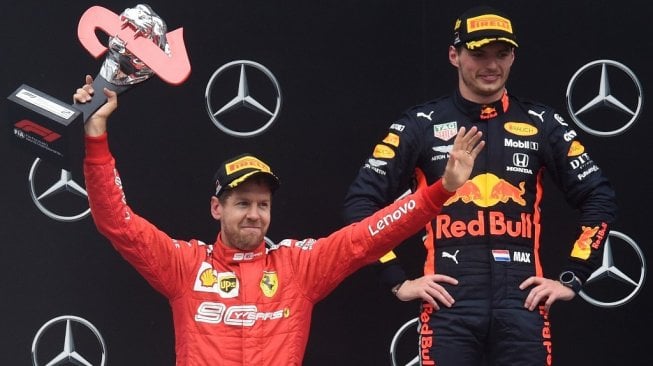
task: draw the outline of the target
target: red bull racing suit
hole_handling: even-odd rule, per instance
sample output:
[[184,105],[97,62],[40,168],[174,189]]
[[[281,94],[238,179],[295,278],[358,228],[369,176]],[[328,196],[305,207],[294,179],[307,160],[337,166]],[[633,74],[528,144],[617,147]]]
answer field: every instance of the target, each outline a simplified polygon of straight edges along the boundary
[[[484,135],[486,146],[477,159],[470,179],[445,204],[440,214],[425,227],[424,245],[427,251],[424,274],[441,273],[457,278],[458,286],[443,285],[456,301],[452,307],[435,311],[427,302],[422,305],[420,320],[420,356],[423,365],[478,365],[482,354],[488,354],[492,365],[548,365],[551,361],[551,343],[548,316],[542,308],[532,312],[523,307],[528,290],[519,290],[518,285],[531,275],[543,276],[539,254],[541,225],[540,206],[542,198],[543,174],[545,169],[571,205],[580,212],[577,240],[569,247],[570,253],[564,269],[572,271],[583,283],[600,262],[603,245],[616,214],[614,192],[608,181],[569,125],[550,107],[504,94],[495,104],[481,105],[467,101],[456,93],[409,109],[390,127],[387,135],[375,146],[372,154],[359,171],[345,199],[344,214],[347,221],[354,222],[392,201],[408,188],[428,184],[440,178],[444,170],[453,139],[459,128],[476,126]],[[405,271],[399,267],[393,252],[383,257],[382,281],[392,287],[406,280]]]
[[301,365],[308,337],[313,306],[330,292],[346,277],[360,267],[375,261],[397,244],[419,231],[439,210],[451,194],[438,182],[377,212],[359,223],[345,227],[324,238],[297,240],[286,239],[276,244],[261,244],[255,251],[247,252],[228,248],[222,243],[220,234],[211,246],[196,240],[178,240],[172,238],[132,211],[127,203],[113,157],[110,153],[106,135],[86,138],[85,179],[92,215],[98,230],[107,237],[118,252],[156,289],[168,298],[172,310],[178,366],[235,365],[271,365],[278,366]]

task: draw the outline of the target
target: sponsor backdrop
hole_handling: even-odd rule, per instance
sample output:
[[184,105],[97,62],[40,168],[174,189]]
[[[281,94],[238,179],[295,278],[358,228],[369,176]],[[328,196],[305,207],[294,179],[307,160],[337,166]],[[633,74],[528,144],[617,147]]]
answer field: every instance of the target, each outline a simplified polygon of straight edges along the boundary
[[[155,77],[121,95],[119,110],[110,121],[110,139],[132,207],[174,237],[213,240],[218,227],[208,213],[212,174],[222,159],[246,151],[262,156],[281,177],[269,239],[319,237],[341,226],[341,202],[353,175],[389,125],[405,108],[450,91],[456,79],[446,55],[454,17],[475,2],[403,1],[251,1],[174,2],[154,0],[148,3],[166,21],[169,31],[182,27],[192,69],[189,79],[175,87]],[[77,23],[85,10],[98,4],[118,14],[138,3],[123,1],[101,2],[81,1],[51,2],[28,0],[7,2],[0,16],[3,26],[0,80],[4,140],[0,144],[3,172],[0,262],[0,365],[45,364],[64,351],[74,349],[92,365],[174,365],[174,343],[169,306],[96,232],[85,202],[83,179],[75,168],[63,169],[11,143],[7,97],[23,83],[68,103],[86,73],[96,75],[101,65],[77,41]],[[648,53],[651,45],[646,14],[635,1],[492,1],[512,15],[521,45],[508,87],[511,92],[553,105],[573,124],[586,148],[611,179],[619,195],[621,214],[610,240],[612,256],[605,260],[608,269],[584,297],[554,306],[551,315],[556,365],[650,365],[653,361],[646,335],[653,325],[648,306],[652,296],[649,283],[639,287],[645,262],[638,253],[650,258],[647,206],[651,204],[649,151],[651,130],[646,91],[653,84]],[[365,268],[348,279],[315,309],[305,365],[390,365],[390,344],[397,330],[416,316],[418,303],[400,303],[378,285],[372,268]],[[575,215],[554,188],[545,194],[543,258],[548,276],[555,276],[570,249]],[[407,364],[416,354],[411,326],[396,344],[398,363]],[[423,255],[416,237],[398,249],[417,275]],[[243,69],[251,97],[242,109],[220,110],[237,95]],[[598,96],[596,108],[584,112],[584,106]],[[570,118],[568,102],[577,119]]]

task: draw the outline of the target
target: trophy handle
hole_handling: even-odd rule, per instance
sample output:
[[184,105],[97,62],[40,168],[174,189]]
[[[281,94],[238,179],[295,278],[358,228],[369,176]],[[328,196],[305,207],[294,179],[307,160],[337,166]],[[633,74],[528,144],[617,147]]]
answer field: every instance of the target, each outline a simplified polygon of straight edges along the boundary
[[118,85],[111,83],[99,74],[94,79],[92,86],[95,92],[91,100],[86,103],[79,103],[75,102],[74,106],[83,113],[83,119],[85,123],[100,107],[106,103],[107,99],[103,92],[103,88],[107,88],[114,91],[118,94],[120,94],[131,88],[134,84]]

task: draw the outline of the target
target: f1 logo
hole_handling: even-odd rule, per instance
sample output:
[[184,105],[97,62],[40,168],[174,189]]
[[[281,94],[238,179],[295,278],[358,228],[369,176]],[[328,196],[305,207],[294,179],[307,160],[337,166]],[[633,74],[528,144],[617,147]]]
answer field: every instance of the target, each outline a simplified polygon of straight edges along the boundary
[[84,48],[94,57],[98,58],[107,51],[107,47],[102,44],[95,33],[98,28],[110,36],[116,36],[126,43],[125,47],[156,73],[164,81],[173,85],[178,85],[184,82],[189,76],[191,69],[183,38],[183,28],[179,28],[166,34],[171,56],[166,55],[164,51],[137,31],[129,27],[129,23],[121,20],[120,16],[107,9],[100,6],[93,6],[84,12],[78,24],[78,37]]
[[14,127],[24,132],[28,133],[32,133],[37,135],[41,137],[43,141],[50,142],[55,141],[61,137],[61,135],[46,128],[34,122],[24,119],[14,124]]

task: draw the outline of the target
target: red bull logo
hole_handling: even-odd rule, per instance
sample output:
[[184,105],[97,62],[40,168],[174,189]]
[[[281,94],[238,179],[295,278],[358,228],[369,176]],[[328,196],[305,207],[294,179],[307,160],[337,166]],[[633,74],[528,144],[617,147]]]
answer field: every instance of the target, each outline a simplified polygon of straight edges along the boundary
[[459,200],[460,200],[464,203],[468,203],[479,200],[483,198],[481,191],[478,185],[470,180],[468,180],[460,187],[456,191],[443,205],[447,206]]
[[486,106],[488,105],[481,107],[480,118],[483,120],[493,118],[497,116],[498,114],[496,110],[493,106]]
[[431,355],[431,349],[434,342],[434,338],[433,336],[434,332],[430,325],[430,317],[434,310],[432,305],[428,303],[423,303],[420,318],[419,338],[420,352],[420,365],[436,365]]
[[533,238],[534,226],[531,213],[521,213],[518,221],[506,218],[502,212],[493,211],[489,211],[487,221],[483,211],[478,211],[477,218],[468,221],[458,220],[452,220],[451,216],[444,214],[436,216],[436,231],[435,235],[436,239],[449,238],[460,238],[466,236],[484,236],[488,230],[490,235],[501,236],[507,235],[511,237]]
[[525,192],[525,182],[519,182],[519,189],[501,178],[492,188],[490,195],[490,199],[499,201],[503,203],[507,203],[509,199],[520,205],[525,206],[526,202],[522,197]]
[[599,230],[599,226],[592,227],[582,226],[582,232],[577,239],[574,244],[572,251],[571,256],[582,259],[588,259],[591,252],[591,248],[592,240],[595,235]]
[[[507,218],[503,212],[495,211],[486,212],[479,210],[476,219],[468,220],[453,220],[451,216],[444,214],[438,215],[436,219],[436,231],[435,235],[437,239],[446,238],[458,238],[466,236],[484,236],[488,230],[490,235],[530,238],[533,238],[534,226],[532,213],[521,213],[519,218]],[[484,208],[511,201],[521,206],[526,206],[526,201],[523,197],[525,190],[525,181],[520,182],[517,187],[491,173],[485,173],[476,176],[466,182],[445,202],[444,207],[459,201],[466,204],[471,203]]]
[[552,365],[552,345],[551,336],[550,321],[548,317],[548,312],[544,310],[544,306],[540,305],[539,308],[539,313],[543,316],[544,322],[542,330],[542,340],[543,338],[542,344],[546,352],[546,356],[545,365],[548,366]]
[[445,202],[444,206],[448,206],[455,202],[460,201],[466,204],[472,202],[480,207],[488,207],[493,206],[499,203],[506,203],[511,200],[521,206],[525,206],[526,202],[523,196],[525,192],[525,181],[520,182],[517,187],[491,173],[485,173],[474,177],[466,182]]

